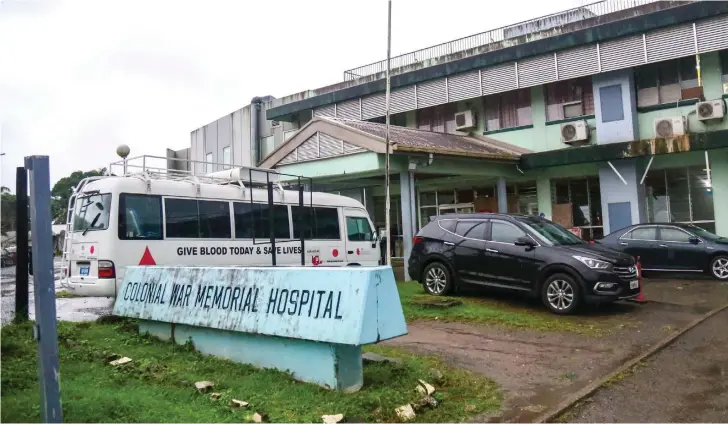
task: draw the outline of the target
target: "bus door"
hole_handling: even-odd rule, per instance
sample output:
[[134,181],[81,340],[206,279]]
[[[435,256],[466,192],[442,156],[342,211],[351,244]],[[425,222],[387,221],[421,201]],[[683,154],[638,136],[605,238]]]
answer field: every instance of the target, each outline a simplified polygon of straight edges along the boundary
[[344,208],[344,215],[347,234],[345,242],[346,244],[347,264],[374,265],[378,264],[379,251],[374,234],[374,230],[370,224],[367,212],[361,209],[354,209]]

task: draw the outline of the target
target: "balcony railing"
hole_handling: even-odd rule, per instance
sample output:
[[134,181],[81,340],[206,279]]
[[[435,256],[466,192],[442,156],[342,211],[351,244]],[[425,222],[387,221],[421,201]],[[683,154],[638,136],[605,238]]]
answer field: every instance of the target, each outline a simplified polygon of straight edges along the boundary
[[[390,66],[393,71],[397,69],[424,62],[433,59],[477,49],[473,54],[478,54],[482,50],[477,48],[501,42],[505,40],[578,22],[646,5],[652,3],[663,3],[674,6],[692,2],[690,1],[629,0],[604,0],[541,17],[506,26],[404,54],[392,57]],[[385,72],[387,63],[386,59],[381,61],[358,67],[344,72],[344,80],[346,81]],[[470,56],[465,53],[453,59]],[[491,50],[496,50],[503,47],[494,46]],[[577,29],[573,29],[565,32],[571,32]]]

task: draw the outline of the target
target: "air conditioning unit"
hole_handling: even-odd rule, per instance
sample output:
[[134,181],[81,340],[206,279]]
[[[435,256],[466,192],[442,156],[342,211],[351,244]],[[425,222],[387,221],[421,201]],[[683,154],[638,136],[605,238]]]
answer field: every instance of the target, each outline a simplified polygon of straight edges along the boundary
[[590,133],[588,125],[586,120],[579,120],[561,124],[561,139],[563,143],[569,144],[582,141],[588,141]]
[[654,120],[654,129],[655,137],[662,138],[667,138],[685,135],[687,131],[687,123],[684,116],[674,116],[676,117],[658,118]]
[[726,111],[725,106],[724,100],[721,99],[717,100],[713,100],[696,103],[696,112],[699,120],[702,121],[717,119],[723,119]]
[[455,114],[455,118],[456,128],[458,131],[463,130],[470,129],[476,126],[475,119],[473,111],[465,111],[463,112],[459,112]]

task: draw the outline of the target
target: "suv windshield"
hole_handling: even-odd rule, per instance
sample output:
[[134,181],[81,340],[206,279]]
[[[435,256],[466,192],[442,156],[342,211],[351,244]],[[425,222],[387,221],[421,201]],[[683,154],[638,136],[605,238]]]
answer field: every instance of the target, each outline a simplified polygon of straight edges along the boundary
[[692,232],[695,236],[712,241],[721,239],[724,237],[719,236],[704,229],[693,225],[687,225],[687,229]]
[[548,245],[569,245],[584,244],[584,241],[561,226],[545,220],[525,219],[519,219],[520,222],[525,225],[536,238],[542,243]]
[[74,232],[85,232],[91,230],[103,230],[108,228],[109,223],[111,196],[110,194],[94,194],[87,196],[77,198],[74,213],[74,217],[73,228]]

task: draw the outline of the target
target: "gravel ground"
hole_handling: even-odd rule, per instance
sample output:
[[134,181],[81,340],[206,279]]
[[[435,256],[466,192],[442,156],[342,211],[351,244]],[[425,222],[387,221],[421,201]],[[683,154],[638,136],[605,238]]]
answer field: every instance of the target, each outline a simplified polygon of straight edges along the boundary
[[563,421],[574,422],[728,422],[728,310],[724,310],[689,331],[672,344],[617,381],[597,392],[590,398],[562,417]]

